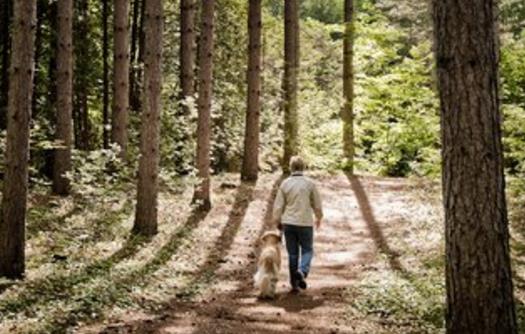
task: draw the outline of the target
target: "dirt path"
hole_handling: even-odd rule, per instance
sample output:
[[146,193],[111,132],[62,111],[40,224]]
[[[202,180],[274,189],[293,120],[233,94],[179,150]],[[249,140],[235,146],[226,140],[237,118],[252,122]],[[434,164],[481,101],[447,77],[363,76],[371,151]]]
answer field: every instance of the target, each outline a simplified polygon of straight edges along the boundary
[[[395,252],[391,250],[384,236],[397,217],[393,214],[399,206],[403,205],[403,194],[406,184],[404,180],[390,179],[358,178],[350,180],[344,175],[317,177],[323,198],[326,216],[323,228],[315,235],[315,256],[312,271],[308,281],[309,289],[298,295],[288,295],[287,259],[284,259],[278,290],[278,297],[275,301],[263,302],[257,300],[252,285],[258,239],[268,221],[272,200],[271,189],[275,190],[275,180],[261,180],[256,187],[242,186],[236,189],[237,195],[221,233],[217,238],[204,266],[193,273],[195,281],[200,281],[204,287],[196,295],[177,296],[166,307],[153,317],[138,317],[134,315],[89,332],[110,333],[333,333],[364,333],[358,322],[349,320],[348,313],[349,296],[346,292],[348,287],[358,282],[361,275],[368,270],[373,270],[373,262],[379,252],[387,256],[389,265],[395,270],[403,270]],[[218,208],[206,218],[207,224],[211,223],[226,211]],[[192,251],[199,254],[200,248],[197,244]]]

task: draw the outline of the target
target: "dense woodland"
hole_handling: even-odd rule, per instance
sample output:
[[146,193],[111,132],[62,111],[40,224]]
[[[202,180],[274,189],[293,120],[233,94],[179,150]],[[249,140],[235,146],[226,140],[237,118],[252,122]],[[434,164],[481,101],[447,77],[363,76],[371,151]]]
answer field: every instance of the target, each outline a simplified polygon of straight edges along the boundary
[[[337,175],[346,175],[361,208],[374,205],[358,200],[368,189],[359,187],[359,176],[407,182],[413,204],[428,216],[407,218],[411,223],[389,234],[398,253],[412,247],[427,251],[429,260],[413,266],[419,270],[411,274],[401,270],[392,278],[379,267],[366,274],[367,280],[348,289],[348,320],[365,319],[366,324],[347,333],[517,333],[525,330],[525,229],[525,3],[521,0],[418,1],[412,0],[2,0],[0,7],[0,167],[2,198],[0,229],[0,332],[74,332],[83,326],[108,320],[109,309],[161,311],[160,293],[183,300],[193,298],[218,280],[213,270],[198,273],[202,278],[170,282],[169,261],[187,248],[209,245],[191,237],[199,224],[233,208],[228,220],[242,221],[251,200],[275,196],[274,180],[287,173],[290,157],[301,154],[318,181],[338,187]],[[132,261],[141,250],[155,255],[143,268]],[[378,254],[392,266],[391,249],[378,242]],[[258,228],[269,228],[263,212],[253,219]],[[415,232],[425,244],[407,244]],[[227,254],[221,251],[211,259],[219,264]],[[225,237],[220,242],[233,242],[236,230]],[[347,203],[333,210],[355,210]],[[130,260],[129,268],[117,268],[125,260]],[[151,281],[161,284],[157,295]],[[239,197],[228,193],[239,188]],[[407,282],[417,288],[406,291]],[[395,202],[396,189],[389,189]]]

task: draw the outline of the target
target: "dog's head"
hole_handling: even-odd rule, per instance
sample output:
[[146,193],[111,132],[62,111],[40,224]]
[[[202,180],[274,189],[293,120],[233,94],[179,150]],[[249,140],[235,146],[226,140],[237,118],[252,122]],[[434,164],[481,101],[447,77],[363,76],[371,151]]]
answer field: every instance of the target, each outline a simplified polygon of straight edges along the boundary
[[261,242],[264,244],[277,244],[281,242],[281,235],[280,231],[276,230],[269,230],[264,233],[261,238]]

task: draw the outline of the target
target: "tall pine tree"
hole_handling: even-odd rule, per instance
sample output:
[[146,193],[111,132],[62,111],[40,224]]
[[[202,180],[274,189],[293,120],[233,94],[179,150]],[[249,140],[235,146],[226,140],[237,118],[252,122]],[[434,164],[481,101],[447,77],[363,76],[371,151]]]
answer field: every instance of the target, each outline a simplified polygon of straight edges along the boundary
[[159,148],[162,81],[162,55],[163,13],[162,0],[146,0],[145,5],[145,43],[144,58],[145,62],[144,77],[143,107],[141,120],[139,174],[137,192],[137,203],[135,221],[133,229],[133,233],[149,236],[157,234],[158,192],[158,172],[160,155]]
[[446,320],[447,333],[456,334],[470,333],[485,334],[503,333],[512,334],[517,332],[509,248],[509,234],[504,181],[498,71],[497,0],[433,0],[433,7],[436,57],[441,109],[443,170],[442,178],[445,215],[447,311]]
[[244,142],[244,152],[241,179],[248,181],[255,181],[258,176],[258,166],[260,121],[261,103],[261,82],[262,48],[261,41],[262,25],[261,0],[251,0],[249,3],[248,28],[249,32],[248,59],[248,67],[247,74],[248,86],[247,103],[246,120]]
[[57,116],[56,123],[56,139],[59,146],[55,151],[55,155],[53,173],[53,193],[61,195],[69,195],[70,185],[65,173],[71,170],[72,128],[72,106],[73,84],[73,48],[72,44],[73,26],[73,0],[58,0],[57,5],[58,32],[57,47],[57,63],[56,70],[57,84],[56,88],[57,90],[56,112]]
[[211,208],[210,191],[210,150],[211,124],[211,113],[213,69],[214,29],[214,14],[215,0],[202,0],[201,21],[201,32],[198,57],[198,64],[199,72],[198,77],[199,83],[198,98],[197,102],[198,110],[197,151],[196,155],[197,173],[199,180],[195,188],[193,202],[198,204],[201,210],[206,211]]
[[11,278],[23,278],[25,266],[24,261],[26,208],[28,181],[29,135],[29,126],[31,115],[31,104],[34,69],[34,49],[36,14],[36,0],[14,1],[13,45],[11,57],[10,84],[8,96],[8,114],[6,152],[6,162],[0,221],[0,276]]
[[284,100],[284,154],[282,166],[285,173],[289,173],[289,163],[292,156],[298,154],[299,147],[298,124],[298,96],[297,98],[298,86],[299,56],[299,5],[298,0],[286,0],[285,3],[285,60],[284,65],[285,65],[283,82]]

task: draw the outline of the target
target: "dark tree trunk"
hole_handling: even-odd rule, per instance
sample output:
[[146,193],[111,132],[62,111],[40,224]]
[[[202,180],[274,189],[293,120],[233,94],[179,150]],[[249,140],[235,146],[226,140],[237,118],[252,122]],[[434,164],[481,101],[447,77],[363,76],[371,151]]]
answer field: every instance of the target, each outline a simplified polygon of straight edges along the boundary
[[115,0],[114,13],[114,60],[113,93],[112,132],[112,141],[120,146],[120,156],[125,161],[127,153],[128,133],[129,89],[129,70],[130,66],[129,49],[129,39],[128,35],[129,29],[129,0]]
[[133,0],[133,11],[131,29],[130,64],[129,95],[129,99],[130,109],[134,111],[138,110],[140,106],[140,91],[139,86],[137,82],[138,60],[139,39],[140,31],[141,9],[143,5],[143,0]]
[[134,78],[133,83],[134,91],[130,100],[130,105],[132,110],[139,112],[142,110],[142,101],[141,97],[143,89],[143,83],[144,79],[143,74],[144,61],[145,33],[145,16],[146,0],[140,0],[140,11],[138,31],[138,41],[137,58],[134,67]]
[[35,44],[34,59],[34,71],[33,86],[32,109],[32,117],[36,118],[38,114],[39,102],[41,94],[38,88],[41,82],[40,73],[40,60],[42,53],[43,39],[42,32],[42,28],[44,24],[45,15],[47,11],[47,1],[41,0],[37,0],[37,16]]
[[74,34],[74,50],[75,54],[74,71],[74,98],[73,109],[75,132],[74,130],[75,145],[78,149],[85,150],[91,149],[91,127],[89,115],[89,108],[88,101],[92,85],[89,78],[90,76],[92,61],[90,53],[92,47],[89,8],[89,0],[75,0],[78,15],[75,15]]
[[249,3],[249,14],[248,19],[249,41],[248,51],[249,53],[247,77],[248,84],[246,120],[244,142],[244,153],[241,178],[247,181],[256,181],[258,174],[258,165],[259,143],[261,100],[260,102],[261,92],[261,65],[262,67],[261,46],[262,16],[261,11],[261,0],[251,0]]
[[197,151],[196,154],[197,174],[199,181],[195,188],[193,201],[199,206],[201,210],[206,211],[211,208],[210,191],[210,166],[211,108],[212,96],[214,32],[214,14],[215,0],[202,0],[201,25],[201,33],[199,46],[198,63],[199,74],[198,75],[199,84],[197,105],[198,109]]
[[[183,103],[187,97],[191,97],[194,93],[194,73],[195,51],[195,13],[196,5],[195,0],[181,0],[181,36],[180,59],[180,77],[181,93],[180,98]],[[182,103],[183,114],[188,116],[189,112],[186,104]]]
[[103,47],[103,148],[108,150],[109,146],[109,130],[108,128],[110,123],[109,120],[109,54],[109,33],[108,29],[109,9],[108,0],[103,0],[102,16],[103,44],[102,49]]
[[1,71],[0,94],[0,131],[6,128],[8,98],[9,80],[9,67],[10,45],[10,24],[12,12],[12,0],[3,0],[1,5],[0,33],[1,61]]
[[297,154],[299,149],[298,126],[298,107],[297,98],[299,62],[299,7],[298,0],[285,0],[285,66],[283,82],[284,100],[284,148],[283,169],[285,173],[289,173],[289,164],[291,157]]
[[187,155],[183,153],[185,147],[187,147],[192,139],[192,134],[190,130],[186,125],[190,122],[191,112],[188,102],[188,98],[195,96],[195,72],[196,40],[195,17],[197,8],[197,4],[196,0],[181,0],[180,7],[180,13],[181,17],[180,21],[181,41],[179,52],[180,70],[179,76],[180,86],[180,91],[179,96],[180,106],[176,114],[177,119],[180,126],[176,137],[174,138],[175,146],[174,163],[178,172],[182,174],[186,174],[190,171],[187,165]]
[[8,110],[9,110],[6,149],[6,164],[0,221],[0,276],[11,278],[20,278],[24,276],[25,263],[25,232],[26,210],[28,177],[29,141],[29,124],[31,116],[31,104],[33,77],[34,44],[36,17],[36,0],[31,0],[15,1],[13,28],[13,45],[11,62]]
[[56,109],[57,113],[56,136],[56,140],[61,147],[56,149],[55,154],[53,176],[53,193],[61,195],[65,195],[69,194],[69,181],[66,177],[66,173],[71,170],[72,123],[72,93],[73,82],[72,77],[73,67],[72,34],[73,0],[58,0],[57,4],[58,16],[57,84],[57,98]]
[[162,0],[146,0],[145,29],[146,34],[145,45],[144,100],[142,114],[140,146],[139,175],[137,191],[137,205],[133,233],[150,236],[157,233],[158,174],[159,156],[159,147],[162,79],[162,50],[163,16]]
[[[50,50],[49,52],[50,54],[48,66],[48,73],[49,73],[47,98],[48,108],[50,110],[54,110],[56,107],[57,95],[57,86],[56,82],[57,76],[57,62],[56,62],[58,50],[58,23],[57,2],[50,2],[48,9],[48,19],[50,27],[49,46]],[[56,114],[52,113],[50,120],[52,124],[56,123]],[[49,161],[53,159],[48,159],[50,160],[46,160],[46,164],[51,162]],[[52,171],[53,167],[52,167],[47,168]]]
[[446,241],[447,333],[506,334],[517,333],[509,249],[509,235],[505,191],[501,137],[501,120],[499,100],[498,69],[497,2],[493,0],[434,0],[434,24],[441,109],[443,170],[443,192],[445,213]]
[[345,0],[345,27],[343,63],[343,77],[344,105],[342,110],[343,132],[343,153],[345,158],[344,169],[352,175],[354,172],[354,157],[355,153],[354,138],[354,114],[353,110],[354,88],[353,54],[354,38],[354,5],[353,0]]

